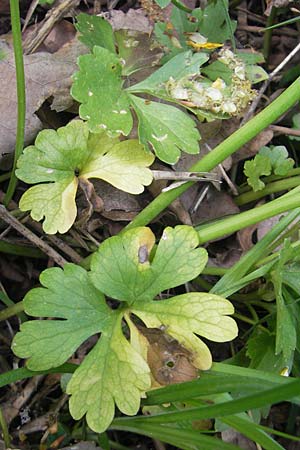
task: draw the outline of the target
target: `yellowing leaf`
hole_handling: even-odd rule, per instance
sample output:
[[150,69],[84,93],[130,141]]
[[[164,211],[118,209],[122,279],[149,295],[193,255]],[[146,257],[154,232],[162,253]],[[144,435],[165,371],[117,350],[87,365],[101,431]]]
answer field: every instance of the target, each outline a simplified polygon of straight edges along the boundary
[[70,401],[70,412],[75,419],[79,419],[85,414],[90,428],[99,433],[105,431],[114,417],[115,403],[122,412],[128,415],[136,414],[140,406],[140,398],[151,385],[150,370],[146,362],[124,337],[121,327],[122,313],[116,312],[112,318],[108,328],[102,332],[101,339],[74,374],[67,387],[67,392],[72,395]]
[[19,206],[22,211],[31,210],[31,216],[34,220],[39,221],[45,217],[43,228],[48,234],[63,233],[67,232],[75,221],[77,210],[75,200],[78,183],[77,179],[74,178],[70,183],[68,179],[65,183],[61,182],[38,185],[30,188],[24,193],[20,201]]
[[205,370],[209,369],[212,361],[209,349],[195,334],[202,336],[207,339],[218,342],[225,342],[234,339],[237,335],[238,331],[236,323],[232,318],[226,315],[233,314],[234,309],[231,303],[227,300],[214,294],[198,293],[188,293],[165,300],[148,303],[142,303],[133,307],[132,312],[142,319],[145,324],[149,327],[154,328],[162,326],[166,327],[166,332],[172,336],[194,354],[193,364],[200,369]]
[[131,140],[118,142],[108,151],[102,142],[111,138],[103,136],[100,140],[96,134],[92,140],[95,143],[94,150],[88,162],[79,176],[83,178],[98,178],[104,180],[121,190],[134,194],[138,194],[144,191],[144,186],[151,184],[153,176],[150,170],[145,167],[152,164],[154,160],[153,154],[142,150],[141,146],[137,140]]
[[91,266],[92,270],[91,276],[94,283],[100,291],[111,297],[131,304],[138,301],[144,302],[153,299],[155,295],[166,289],[182,284],[198,275],[205,266],[207,259],[207,253],[205,249],[195,248],[198,244],[198,235],[192,227],[186,226],[178,226],[174,228],[166,227],[152,260],[150,253],[154,243],[154,236],[149,228],[143,227],[136,228],[121,235],[115,236],[105,241],[93,256]]
[[102,293],[97,290],[90,281],[87,272],[82,268],[73,264],[66,264],[63,270],[59,268],[46,269],[40,276],[40,282],[44,287],[35,288],[29,291],[23,300],[25,311],[28,315],[39,317],[50,317],[54,320],[31,320],[21,324],[21,331],[15,335],[12,347],[15,354],[23,358],[28,358],[27,367],[32,370],[44,370],[63,364],[88,337],[104,329],[106,322],[110,320],[111,310],[106,304]]
[[121,141],[117,138],[112,138],[103,133],[93,134],[89,132],[87,124],[79,120],[71,122],[65,127],[60,128],[56,131],[52,130],[44,130],[38,136],[34,146],[27,147],[19,159],[16,174],[22,180],[28,183],[49,183],[37,185],[27,190],[20,200],[20,207],[22,211],[31,210],[32,219],[39,220],[45,217],[43,227],[46,233],[53,234],[57,232],[66,233],[75,221],[77,211],[75,200],[79,179],[97,178],[102,179],[120,189],[130,193],[137,194],[143,191],[145,185],[149,185],[152,180],[152,174],[148,166],[154,161],[154,156],[135,140]]

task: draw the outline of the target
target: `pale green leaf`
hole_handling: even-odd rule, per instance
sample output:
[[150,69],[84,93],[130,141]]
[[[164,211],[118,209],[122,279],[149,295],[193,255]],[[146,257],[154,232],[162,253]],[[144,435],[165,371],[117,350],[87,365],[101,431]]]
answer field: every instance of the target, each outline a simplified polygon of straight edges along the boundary
[[192,118],[177,108],[169,105],[155,102],[146,101],[138,97],[131,95],[131,100],[139,120],[138,129],[140,142],[154,150],[159,159],[170,164],[176,163],[180,156],[181,150],[187,153],[194,154],[199,153],[199,146],[198,142],[200,135]]
[[50,182],[32,187],[25,192],[20,201],[20,207],[22,211],[31,210],[32,219],[39,220],[45,217],[43,227],[46,233],[53,234],[57,232],[64,233],[71,227],[75,220],[77,212],[75,200],[79,180],[85,180],[89,178],[98,178],[106,181],[119,189],[135,194],[142,193],[145,185],[149,185],[152,181],[152,174],[148,166],[154,161],[154,156],[149,152],[136,140],[129,140],[120,142],[118,138],[111,138],[103,131],[97,134],[89,133],[87,124],[78,119],[57,130],[45,130],[39,133],[34,146],[30,146],[25,149],[18,161],[16,175],[22,180],[28,183],[35,183]]
[[78,58],[79,71],[74,74],[73,78],[74,82],[71,91],[72,96],[81,103],[79,110],[80,117],[88,122],[89,129],[93,132],[99,132],[106,130],[113,135],[123,134],[128,135],[133,125],[133,121],[129,107],[128,95],[122,88],[122,66],[119,58],[108,50],[98,46],[94,46],[92,54],[83,55]]
[[106,181],[121,190],[134,194],[142,193],[145,185],[151,184],[153,178],[151,170],[146,167],[154,162],[154,155],[150,152],[146,151],[137,140],[128,140],[116,143],[110,148],[104,144],[111,139],[104,136],[100,140],[96,134],[90,138],[89,145],[94,149],[79,176],[86,179],[91,178],[98,178]]
[[19,203],[20,211],[26,211],[31,210],[31,216],[34,220],[39,221],[45,217],[43,228],[46,233],[51,234],[68,232],[75,220],[77,213],[77,209],[75,201],[78,183],[74,177],[71,181],[69,177],[64,183],[63,181],[55,183],[37,185],[30,188],[23,194]]
[[144,302],[134,306],[132,312],[142,319],[147,326],[153,328],[166,327],[166,331],[186,347],[194,355],[193,364],[200,369],[205,370],[210,368],[212,361],[209,349],[195,334],[199,335],[207,339],[218,342],[225,342],[234,339],[237,335],[238,331],[236,323],[229,315],[234,313],[234,309],[231,303],[227,300],[214,294],[204,293],[188,293],[165,300],[160,301]]
[[100,340],[76,371],[67,387],[67,393],[71,394],[70,405],[70,411],[73,417],[78,420],[85,414],[89,427],[96,432],[100,433],[106,430],[114,417],[115,403],[121,412],[128,415],[133,415],[137,413],[140,406],[140,399],[146,390],[150,388],[150,370],[146,362],[124,337],[121,327],[122,313],[114,312],[102,333]]
[[182,284],[196,277],[203,269],[207,261],[207,251],[198,247],[198,233],[190,226],[178,226],[174,228],[166,227],[152,260],[150,253],[153,247],[155,240],[154,236],[150,229],[145,227],[139,227],[108,239],[102,244],[92,258],[91,269],[91,277],[96,287],[110,297],[132,304],[137,301],[148,301],[162,291]]
[[81,12],[76,18],[77,23],[75,24],[76,30],[80,32],[79,40],[85,44],[91,51],[95,45],[105,48],[114,54],[115,52],[114,34],[112,27],[108,21],[101,17],[94,15],[86,14]]
[[25,312],[29,315],[37,317],[44,316],[53,318],[53,320],[38,320],[25,322],[21,326],[21,331],[17,333],[13,341],[12,347],[15,354],[23,358],[28,358],[27,367],[32,370],[43,370],[63,364],[86,339],[102,330],[110,319],[112,312],[106,304],[103,295],[93,285],[90,281],[86,271],[82,268],[73,264],[66,264],[63,270],[59,268],[46,269],[40,276],[40,282],[45,287],[32,289],[24,298]]
[[259,83],[263,81],[268,79],[269,77],[268,73],[261,67],[256,65],[247,65],[245,70],[246,70],[247,79],[249,79],[253,85],[254,84]]

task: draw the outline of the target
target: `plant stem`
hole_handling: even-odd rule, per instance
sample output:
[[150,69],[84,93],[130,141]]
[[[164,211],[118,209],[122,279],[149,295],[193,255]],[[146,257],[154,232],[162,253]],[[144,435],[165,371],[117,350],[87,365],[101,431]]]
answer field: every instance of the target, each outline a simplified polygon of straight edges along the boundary
[[[298,101],[300,100],[300,77],[298,77],[286,90],[269,105],[255,117],[250,120],[241,128],[231,135],[194,165],[191,169],[193,171],[202,171],[207,172],[211,170],[253,138],[260,132],[277,119]],[[142,212],[137,215],[129,225],[125,229],[131,229],[138,226],[143,226],[149,223],[192,185],[192,182],[188,182],[178,187],[162,193],[155,198]]]
[[267,67],[270,54],[271,43],[272,39],[272,28],[268,28],[273,25],[275,17],[276,17],[277,9],[274,7],[272,7],[269,15],[267,19],[266,27],[267,29],[264,35],[263,46],[263,53],[266,63]]
[[236,205],[241,206],[250,202],[257,200],[270,194],[290,189],[299,185],[300,185],[300,176],[296,177],[293,177],[280,180],[269,184],[263,189],[257,192],[251,191],[246,192],[240,195],[234,199]]
[[1,407],[0,409],[0,426],[2,430],[3,440],[4,440],[5,448],[10,448],[11,444],[8,428],[7,423],[4,416]]
[[46,258],[46,255],[38,249],[32,247],[9,243],[10,242],[1,241],[0,244],[0,253],[6,253],[19,256],[25,256],[33,258],[42,258],[42,259]]
[[199,234],[199,243],[202,244],[208,241],[219,238],[227,234],[231,234],[241,229],[281,213],[300,207],[300,194],[298,193],[292,196],[284,196],[270,202],[259,207],[228,217],[211,224],[195,227]]
[[24,306],[22,301],[19,302],[5,309],[0,311],[0,321],[6,320],[7,319],[23,311],[24,311]]
[[7,173],[0,175],[0,182],[6,181],[6,180],[10,179],[12,172],[7,172]]
[[17,130],[15,151],[12,172],[8,188],[4,200],[4,204],[7,206],[12,198],[17,184],[17,180],[15,172],[17,161],[22,152],[24,145],[25,115],[26,111],[25,82],[24,67],[22,47],[21,27],[19,5],[19,0],[10,0],[11,20],[13,39],[16,72],[17,88],[17,102],[18,106],[17,123]]
[[193,10],[189,8],[181,2],[178,0],[171,0],[171,3],[176,7],[179,9],[184,11],[188,13],[192,13]]
[[[298,168],[291,169],[286,175],[282,176],[273,174],[269,176],[265,177],[260,178],[266,185],[272,182],[278,181],[284,179],[290,178],[295,176],[300,175],[300,167],[296,167]],[[238,190],[240,195],[246,192],[252,191],[252,189],[247,183],[243,183],[242,185],[238,187]]]

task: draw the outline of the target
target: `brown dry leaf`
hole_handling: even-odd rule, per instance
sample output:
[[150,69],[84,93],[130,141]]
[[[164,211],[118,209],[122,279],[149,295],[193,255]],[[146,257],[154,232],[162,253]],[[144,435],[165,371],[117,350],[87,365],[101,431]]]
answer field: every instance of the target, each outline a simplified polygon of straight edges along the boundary
[[238,207],[234,202],[231,196],[224,192],[220,192],[215,189],[211,187],[206,197],[203,201],[200,206],[192,216],[192,220],[194,225],[195,225],[230,215],[239,213],[240,211]]
[[253,239],[253,235],[257,229],[257,224],[255,224],[240,230],[237,233],[237,238],[240,244],[242,250],[245,252],[249,250],[253,247],[254,244]]
[[130,221],[146,206],[147,202],[144,194],[138,196],[127,193],[119,190],[115,188],[109,184],[101,180],[93,180],[93,184],[95,188],[96,193],[103,200],[104,206],[103,211],[101,211],[101,215],[111,220],[118,221]]
[[[64,46],[57,52],[53,54],[42,52],[24,56],[26,87],[26,115],[25,138],[25,145],[29,144],[43,127],[42,123],[35,113],[48,98],[53,97],[51,108],[57,111],[61,111],[71,106],[73,102],[69,92],[71,84],[71,76],[76,70],[76,60],[79,55],[88,51],[85,46],[75,39]],[[0,61],[0,163],[2,167],[8,164],[11,158],[9,156],[14,152],[16,135],[17,117],[16,84],[14,58],[12,49],[5,41],[0,41],[0,47],[6,54],[6,58]]]
[[154,379],[161,385],[165,385],[194,380],[198,375],[198,371],[192,363],[192,353],[184,347],[175,339],[169,335],[164,330],[157,328],[149,328],[138,326],[139,331],[145,336],[149,344],[147,355],[147,361]]
[[111,10],[108,15],[107,19],[110,23],[115,31],[117,30],[124,29],[133,30],[151,34],[153,27],[148,18],[147,18],[143,9],[129,9],[127,14],[120,10]]
[[66,20],[62,20],[53,27],[53,28],[43,42],[42,46],[39,47],[38,51],[46,51],[50,53],[54,53],[58,51],[61,47],[69,42],[74,38],[76,34],[76,30],[74,25]]

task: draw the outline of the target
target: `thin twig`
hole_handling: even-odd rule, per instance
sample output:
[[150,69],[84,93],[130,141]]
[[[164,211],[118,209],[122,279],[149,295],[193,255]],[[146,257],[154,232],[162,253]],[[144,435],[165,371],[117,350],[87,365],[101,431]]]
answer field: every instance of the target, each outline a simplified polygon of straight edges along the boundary
[[[62,239],[57,236],[53,235],[46,235],[43,237],[52,244],[63,253],[68,256],[70,261],[76,264],[80,264],[80,263],[83,258],[71,247]],[[26,224],[30,226],[35,231],[41,234],[44,232],[40,223],[32,220],[30,216],[26,216]],[[15,210],[19,209],[17,203],[11,200],[8,206],[9,210],[15,209]],[[7,229],[3,231],[0,235],[0,239],[4,237],[9,231],[11,227],[7,227]],[[3,202],[4,196],[3,192],[0,190],[0,202]]]
[[273,131],[280,134],[295,136],[300,137],[300,130],[298,129],[294,129],[287,127],[275,125],[270,125],[269,128]]
[[19,222],[3,205],[0,205],[0,218],[15,229],[27,239],[32,242],[59,265],[63,267],[67,262],[62,256],[43,241],[31,231]]
[[173,172],[175,171],[151,170],[154,180],[163,180],[198,181],[203,181],[220,182],[214,175],[207,172],[196,172],[180,171]]
[[80,0],[64,0],[60,3],[54,7],[49,10],[44,21],[37,32],[36,36],[29,35],[24,44],[24,48],[25,54],[29,54],[35,51],[48,35],[53,28],[55,24],[61,20],[70,10],[78,5]]
[[265,91],[271,82],[278,72],[280,72],[284,67],[297,53],[300,49],[300,43],[297,44],[297,45],[287,56],[270,74],[268,79],[264,82],[255,99],[252,103],[249,109],[245,115],[240,125],[240,127],[244,125],[252,116],[254,113],[259,102]]

